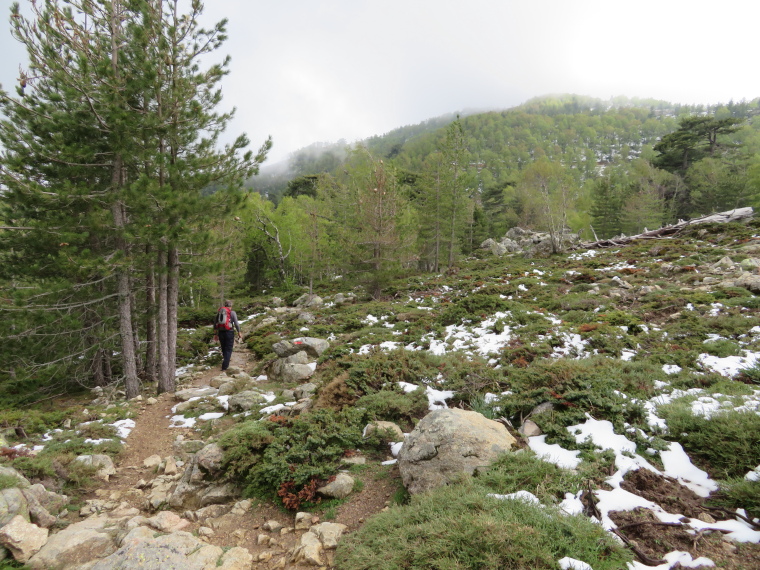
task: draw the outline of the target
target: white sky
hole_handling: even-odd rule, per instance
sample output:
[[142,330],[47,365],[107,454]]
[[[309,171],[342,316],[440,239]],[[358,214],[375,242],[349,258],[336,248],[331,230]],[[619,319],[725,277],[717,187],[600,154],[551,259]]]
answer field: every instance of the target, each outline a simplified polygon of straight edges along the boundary
[[[604,98],[620,95],[657,98],[682,103],[713,103],[760,97],[760,75],[757,70],[757,27],[760,20],[760,3],[756,0],[626,0],[387,0],[378,3],[359,0],[280,0],[274,3],[249,0],[205,0],[208,21],[229,18],[229,40],[220,53],[232,55],[231,74],[223,82],[224,104],[239,109],[229,137],[246,131],[256,149],[269,133],[275,142],[269,162],[280,160],[299,148],[315,142],[353,141],[454,111],[513,107],[532,97],[553,93],[573,93]],[[0,84],[11,88],[25,54],[10,36],[7,22],[0,25]],[[0,22],[6,22],[11,0],[0,0]]]

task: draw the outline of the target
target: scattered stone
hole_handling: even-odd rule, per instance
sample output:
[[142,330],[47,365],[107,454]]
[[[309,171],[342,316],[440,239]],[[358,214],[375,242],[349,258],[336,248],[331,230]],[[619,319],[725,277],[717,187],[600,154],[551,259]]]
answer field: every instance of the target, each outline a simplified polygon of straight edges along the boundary
[[285,526],[285,525],[275,520],[269,520],[263,524],[262,528],[269,531],[274,532],[279,532],[279,530]]
[[299,563],[304,562],[316,566],[323,566],[323,547],[321,542],[317,536],[311,532],[307,532],[301,536],[299,544],[294,551],[291,561],[295,563]]
[[178,472],[178,467],[175,458],[172,456],[168,456],[165,461],[164,471],[163,471],[165,475],[176,475]]
[[295,518],[295,530],[309,530],[314,523],[313,520],[314,516],[312,513],[306,512],[297,512]]
[[158,402],[158,400],[157,399],[153,397],[149,397],[146,401],[146,404],[151,406],[157,404]]
[[217,394],[217,389],[209,386],[208,387],[192,388],[177,391],[174,395],[176,400],[187,401],[193,398],[201,398],[209,396],[213,396]]
[[143,465],[145,468],[154,469],[160,466],[162,459],[159,455],[155,454],[150,456],[143,461]]
[[541,435],[542,431],[538,425],[534,421],[530,420],[526,420],[518,430],[519,433],[526,437],[532,437]]
[[325,522],[311,527],[310,532],[315,534],[320,540],[325,549],[335,549],[343,533],[348,527],[344,524]]
[[299,386],[295,388],[294,393],[299,400],[311,397],[316,390],[316,385],[312,383],[307,383]]
[[344,473],[340,473],[336,476],[335,480],[316,490],[322,495],[328,497],[341,499],[347,497],[352,492],[355,482],[352,477]]
[[170,532],[182,530],[186,528],[190,525],[190,522],[182,518],[170,511],[161,511],[155,516],[147,519],[146,523],[153,528],[161,532]]

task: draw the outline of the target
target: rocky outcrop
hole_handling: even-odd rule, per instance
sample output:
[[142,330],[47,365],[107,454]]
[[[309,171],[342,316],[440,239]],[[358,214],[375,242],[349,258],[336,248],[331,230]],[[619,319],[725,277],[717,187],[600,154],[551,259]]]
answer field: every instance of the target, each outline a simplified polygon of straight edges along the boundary
[[47,541],[48,535],[48,530],[40,527],[27,521],[22,515],[16,515],[11,521],[0,529],[0,543],[11,551],[15,560],[22,563],[28,562],[31,557],[38,552]]
[[503,425],[487,418],[476,412],[453,409],[434,410],[423,418],[405,441],[398,455],[399,467],[403,483],[409,492],[413,494],[419,493],[445,485],[464,474],[470,475],[479,467],[487,466],[501,455],[510,451],[516,442]]
[[552,238],[551,234],[544,232],[535,232],[531,230],[517,227],[510,229],[503,238],[498,241],[490,238],[481,243],[480,248],[489,250],[493,255],[500,256],[510,253],[521,253],[528,256],[550,255],[555,249],[553,239],[557,241],[557,246],[562,250],[566,250],[577,245],[579,241],[578,235],[567,229]]

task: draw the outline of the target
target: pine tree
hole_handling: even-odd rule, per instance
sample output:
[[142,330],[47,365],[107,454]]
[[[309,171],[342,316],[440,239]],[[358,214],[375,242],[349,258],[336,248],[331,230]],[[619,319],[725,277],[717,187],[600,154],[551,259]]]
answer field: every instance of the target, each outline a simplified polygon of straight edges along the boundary
[[[203,191],[211,185],[234,190],[259,167],[271,143],[267,140],[257,156],[239,153],[248,143],[244,136],[218,151],[218,138],[233,115],[214,111],[222,98],[218,87],[228,62],[201,71],[198,59],[219,47],[225,38],[224,21],[205,32],[198,24],[203,4],[193,0],[189,13],[179,14],[176,2],[165,0],[47,0],[40,5],[32,2],[32,18],[21,17],[17,3],[12,8],[13,35],[26,46],[30,62],[14,98],[1,91],[0,102],[4,117],[0,127],[0,140],[6,148],[0,180],[5,188],[4,217],[9,228],[0,238],[12,253],[5,268],[10,278],[24,274],[26,281],[48,289],[51,278],[44,268],[24,267],[24,260],[45,248],[48,259],[56,259],[58,279],[67,279],[87,304],[101,296],[104,306],[99,323],[88,325],[92,331],[101,326],[119,338],[120,371],[129,398],[139,392],[139,311],[148,315],[143,329],[158,337],[147,339],[150,352],[158,346],[159,391],[173,390],[178,290],[182,250],[204,233],[197,230],[208,223],[209,213],[223,214],[238,201],[227,191],[208,198]],[[102,342],[94,341],[86,357],[93,361],[102,362]],[[141,297],[134,292],[140,284],[151,288]],[[49,310],[62,311],[59,298]]]

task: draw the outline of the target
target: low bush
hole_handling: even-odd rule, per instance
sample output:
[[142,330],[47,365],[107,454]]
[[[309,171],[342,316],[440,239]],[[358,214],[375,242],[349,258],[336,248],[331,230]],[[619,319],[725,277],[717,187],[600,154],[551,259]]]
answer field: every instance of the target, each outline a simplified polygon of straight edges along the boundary
[[354,405],[359,408],[365,408],[369,419],[374,420],[394,421],[401,422],[408,426],[413,425],[413,420],[422,418],[428,411],[429,404],[424,389],[421,387],[406,394],[399,390],[386,389],[361,397]]
[[726,508],[729,512],[735,512],[736,509],[741,508],[745,509],[749,517],[755,519],[760,517],[760,481],[751,481],[741,477],[726,480],[720,482],[720,487],[719,491],[710,497],[709,504],[718,507]]
[[725,479],[742,476],[760,464],[760,416],[753,411],[743,411],[729,410],[718,413],[709,418],[693,415],[688,401],[684,400],[659,407],[657,413],[667,422],[669,438],[681,443],[692,459],[708,471],[714,478]]
[[298,508],[304,498],[312,499],[316,484],[325,481],[336,472],[345,453],[362,445],[362,430],[366,422],[366,411],[358,408],[347,408],[339,412],[323,409],[282,421],[247,422],[222,436],[220,444],[224,451],[223,465],[230,476],[242,483],[248,496],[260,496],[268,498],[279,495],[288,508]]
[[409,506],[394,507],[371,518],[360,530],[345,537],[339,544],[336,556],[336,566],[344,570],[391,570],[475,568],[485,570],[502,570],[506,568],[529,568],[533,570],[556,570],[559,558],[570,557],[584,561],[597,570],[619,570],[632,558],[607,532],[584,516],[564,516],[551,507],[543,507],[518,500],[500,500],[486,496],[489,490],[475,482],[467,482],[412,497]]

